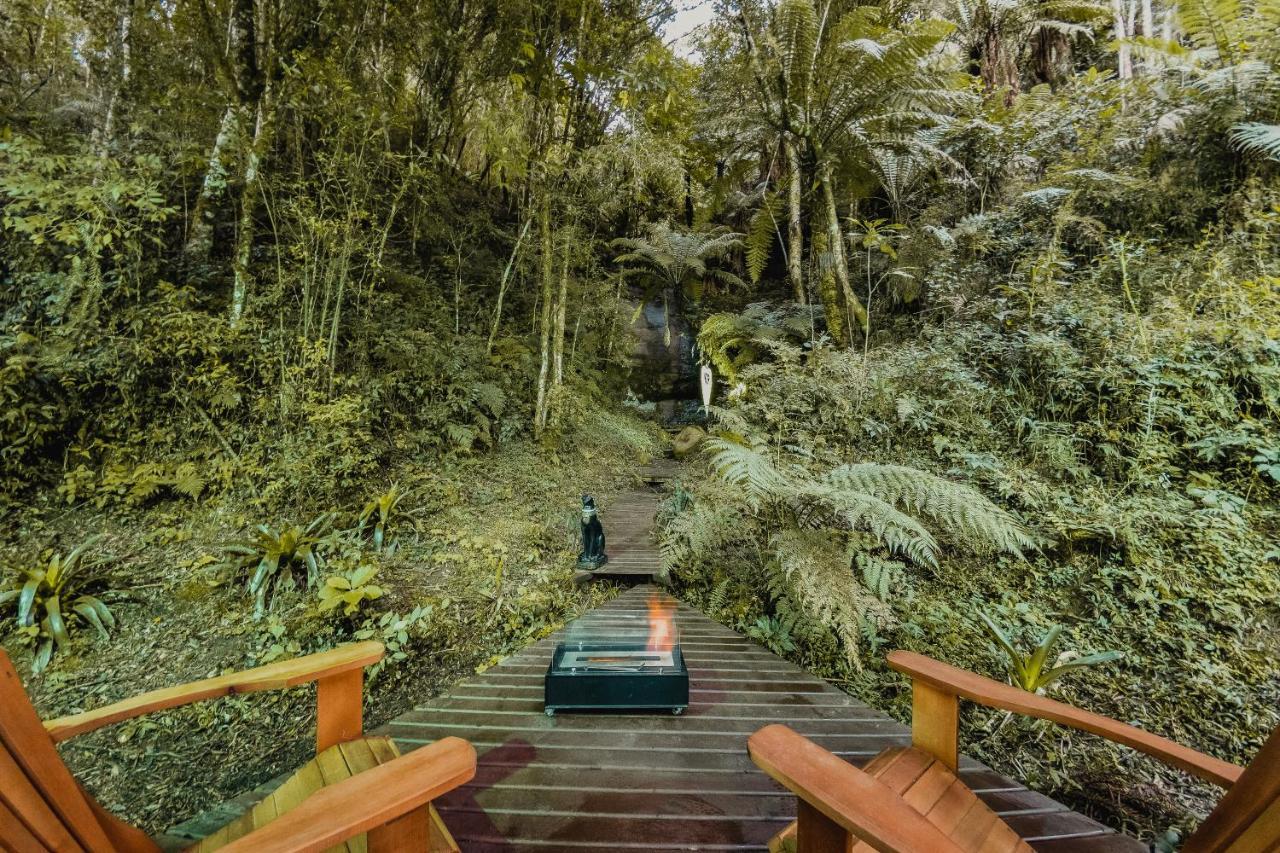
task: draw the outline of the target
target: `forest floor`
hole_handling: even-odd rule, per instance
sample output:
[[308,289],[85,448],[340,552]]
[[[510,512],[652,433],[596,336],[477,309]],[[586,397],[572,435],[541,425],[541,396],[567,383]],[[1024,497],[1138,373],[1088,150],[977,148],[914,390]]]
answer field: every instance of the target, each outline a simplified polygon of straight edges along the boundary
[[[529,443],[513,444],[494,453],[429,465],[408,459],[377,481],[409,489],[412,524],[402,523],[394,556],[380,556],[377,582],[386,593],[353,620],[318,613],[314,593],[282,595],[263,619],[253,619],[253,602],[240,584],[220,584],[213,569],[221,545],[263,520],[250,503],[226,497],[133,510],[35,505],[17,522],[11,550],[32,554],[55,542],[69,546],[95,533],[104,534],[96,549],[112,556],[112,591],[106,598],[120,625],[108,641],[82,629],[41,675],[30,674],[31,652],[14,633],[2,637],[42,718],[74,713],[142,692],[324,649],[368,634],[403,648],[404,660],[392,659],[367,682],[366,728],[375,727],[616,594],[612,585],[573,586],[577,508],[583,491],[608,498],[635,485],[634,471],[661,449],[657,432],[629,418],[603,414],[579,441],[552,454]],[[147,716],[69,741],[61,750],[73,772],[108,809],[153,833],[163,830],[301,764],[313,750],[315,689],[238,696]]]

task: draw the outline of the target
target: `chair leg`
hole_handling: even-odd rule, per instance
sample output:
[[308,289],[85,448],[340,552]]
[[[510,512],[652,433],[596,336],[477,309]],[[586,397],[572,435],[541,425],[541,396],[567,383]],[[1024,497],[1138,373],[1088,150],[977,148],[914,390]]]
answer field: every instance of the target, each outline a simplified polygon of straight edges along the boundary
[[855,840],[853,834],[833,821],[817,809],[801,799],[798,800],[796,848],[797,853],[849,853]]

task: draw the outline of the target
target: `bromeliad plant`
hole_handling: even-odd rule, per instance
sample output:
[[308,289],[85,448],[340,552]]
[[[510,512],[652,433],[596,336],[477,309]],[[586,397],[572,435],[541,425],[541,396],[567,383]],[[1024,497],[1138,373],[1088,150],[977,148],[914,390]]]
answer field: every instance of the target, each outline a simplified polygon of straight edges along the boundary
[[306,588],[318,587],[320,580],[321,551],[333,542],[332,512],[320,515],[305,527],[291,525],[278,530],[264,524],[257,526],[250,538],[223,546],[227,559],[216,566],[229,579],[247,577],[248,590],[255,598],[255,618],[260,618],[267,609],[269,597],[272,601],[282,588],[297,588],[297,573],[305,571]]
[[[375,551],[381,552],[384,546],[388,529],[396,516],[400,505],[409,493],[399,489],[398,485],[393,484],[387,491],[369,500],[358,515],[357,529],[362,533],[368,528],[372,528],[372,540]],[[389,549],[395,548],[393,542]]]
[[1032,693],[1043,694],[1048,686],[1069,671],[1115,661],[1123,656],[1120,651],[1110,650],[1065,660],[1056,659],[1049,665],[1049,656],[1062,630],[1062,625],[1054,625],[1041,639],[1030,655],[1019,652],[1007,634],[986,613],[979,613],[980,618],[1006,657],[1006,666],[1010,681],[1013,685]]
[[102,537],[94,535],[65,555],[55,553],[41,564],[18,568],[15,578],[10,579],[0,591],[0,608],[15,607],[18,627],[37,646],[32,669],[38,673],[47,666],[56,650],[60,651],[69,646],[71,631],[81,621],[95,628],[104,639],[116,625],[113,613],[101,599],[86,592],[89,588],[105,586],[107,580],[99,570],[104,561],[88,557],[89,550]]

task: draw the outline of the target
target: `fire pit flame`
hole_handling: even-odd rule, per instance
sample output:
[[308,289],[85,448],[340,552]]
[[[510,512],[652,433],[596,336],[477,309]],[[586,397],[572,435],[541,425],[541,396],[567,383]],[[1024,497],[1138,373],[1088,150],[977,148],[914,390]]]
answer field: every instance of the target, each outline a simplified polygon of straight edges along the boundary
[[653,593],[648,600],[648,609],[650,626],[649,630],[648,649],[652,651],[669,651],[675,646],[675,635],[673,622],[674,612],[674,604]]
[[689,679],[678,636],[678,626],[674,621],[676,602],[658,593],[647,598],[647,607],[608,615],[605,619],[584,620],[575,634],[555,647],[544,682],[544,709],[549,716],[562,711],[619,710],[667,710],[674,714],[681,714],[689,706]]

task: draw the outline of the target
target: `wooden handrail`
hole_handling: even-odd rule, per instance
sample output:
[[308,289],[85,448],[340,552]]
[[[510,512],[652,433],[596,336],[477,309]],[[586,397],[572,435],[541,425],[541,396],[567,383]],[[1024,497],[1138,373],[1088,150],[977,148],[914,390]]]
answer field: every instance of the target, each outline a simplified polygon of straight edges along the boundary
[[[913,652],[893,651],[886,657],[891,668],[910,676],[917,686],[923,685],[930,691],[961,697],[986,706],[1047,720],[1102,736],[1107,739],[1133,748],[1223,787],[1230,788],[1244,771],[1240,766],[1197,752],[1168,739],[1118,721],[990,679]],[[939,739],[931,729],[916,738],[914,730],[917,725],[930,729],[930,719],[913,718],[913,741],[919,746],[922,740],[936,743]],[[950,734],[950,744],[940,748],[954,756],[955,737]],[[947,756],[937,755],[945,761]]]
[[45,721],[43,726],[56,743],[75,736],[148,713],[234,694],[288,688],[311,682],[319,682],[319,749],[359,736],[361,725],[362,672],[364,668],[382,659],[385,647],[379,642],[367,641],[340,646],[332,650],[182,685],[148,692],[90,711]]
[[257,830],[222,848],[223,853],[308,853],[325,850],[361,833],[369,832],[370,853],[380,848],[407,849],[378,843],[378,829],[425,806],[432,800],[470,781],[476,773],[477,757],[474,747],[466,741],[455,737],[447,737],[383,765],[364,771],[314,793],[299,805]]
[[808,841],[824,849],[847,849],[847,840],[832,836],[851,835],[884,853],[916,853],[921,850],[936,853],[963,853],[962,849],[882,782],[783,725],[773,724],[756,732],[748,738],[748,751],[753,761],[768,775],[796,794],[801,801],[797,831],[802,850]]

